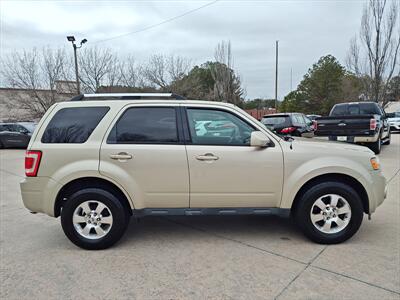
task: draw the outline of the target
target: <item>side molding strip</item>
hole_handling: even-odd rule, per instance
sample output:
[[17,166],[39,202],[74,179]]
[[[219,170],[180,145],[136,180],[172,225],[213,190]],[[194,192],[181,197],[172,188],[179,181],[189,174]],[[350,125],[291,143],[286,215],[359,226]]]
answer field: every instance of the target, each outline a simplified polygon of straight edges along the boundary
[[150,216],[180,216],[215,215],[274,215],[282,217],[289,217],[290,213],[290,209],[274,208],[148,208],[144,209],[138,209],[133,210],[133,216],[139,217]]

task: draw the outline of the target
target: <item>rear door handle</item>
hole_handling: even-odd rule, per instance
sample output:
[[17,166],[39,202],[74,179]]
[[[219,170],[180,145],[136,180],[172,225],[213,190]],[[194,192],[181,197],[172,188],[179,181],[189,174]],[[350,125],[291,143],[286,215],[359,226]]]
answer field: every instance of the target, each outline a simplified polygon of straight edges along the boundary
[[203,155],[196,156],[196,159],[200,161],[214,161],[219,159],[219,157],[214,155],[215,154],[209,153],[207,153]]
[[110,157],[111,159],[118,160],[125,160],[132,159],[132,155],[128,153],[124,152],[122,152],[115,154],[111,154]]

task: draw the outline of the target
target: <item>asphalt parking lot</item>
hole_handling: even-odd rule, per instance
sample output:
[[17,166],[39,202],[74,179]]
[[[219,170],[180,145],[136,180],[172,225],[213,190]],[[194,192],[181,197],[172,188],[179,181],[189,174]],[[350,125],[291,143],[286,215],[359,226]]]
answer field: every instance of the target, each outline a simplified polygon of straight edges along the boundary
[[385,176],[390,180],[387,199],[369,221],[365,218],[359,232],[351,239],[343,244],[327,246],[314,244],[303,237],[290,220],[273,217],[157,217],[150,217],[137,221],[132,219],[128,231],[120,242],[112,248],[104,251],[87,251],[77,248],[63,234],[59,220],[40,214],[32,215],[24,207],[20,196],[19,183],[23,176],[23,150],[0,150],[0,299],[44,299],[49,298],[86,299],[90,297],[98,299],[306,299],[400,299],[400,134],[392,135],[392,145],[383,147],[380,157]]

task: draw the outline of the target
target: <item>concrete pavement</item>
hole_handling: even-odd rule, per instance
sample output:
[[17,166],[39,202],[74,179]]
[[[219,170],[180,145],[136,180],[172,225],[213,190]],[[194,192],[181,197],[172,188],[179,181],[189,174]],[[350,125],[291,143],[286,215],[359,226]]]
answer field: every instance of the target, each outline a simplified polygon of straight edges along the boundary
[[104,251],[85,251],[74,246],[63,234],[59,220],[43,215],[32,215],[23,207],[18,184],[23,176],[23,150],[0,150],[0,299],[45,299],[49,298],[82,299],[93,297],[100,299],[329,299],[400,299],[400,134],[392,136],[392,145],[383,147],[380,157],[385,176],[390,180],[387,199],[369,221],[365,218],[359,232],[351,239],[343,244],[326,246],[312,243],[301,234],[291,220],[269,217],[254,216],[194,217],[149,217],[137,222],[132,218],[128,231],[120,242],[112,248]]

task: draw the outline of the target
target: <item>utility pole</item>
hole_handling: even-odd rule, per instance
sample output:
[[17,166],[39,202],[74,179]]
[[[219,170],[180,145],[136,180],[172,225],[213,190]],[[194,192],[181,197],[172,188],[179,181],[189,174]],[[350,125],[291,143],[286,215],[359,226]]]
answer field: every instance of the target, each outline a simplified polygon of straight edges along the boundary
[[74,54],[75,68],[76,81],[77,91],[78,96],[80,93],[80,89],[79,74],[78,69],[77,52],[77,47],[75,43],[73,43]]
[[75,43],[75,37],[73,36],[67,36],[67,40],[71,42],[73,46],[74,52],[75,69],[76,81],[77,93],[79,96],[80,92],[80,86],[79,77],[78,66],[77,53],[77,49],[81,48],[83,44],[87,42],[87,39],[85,39],[81,40],[80,45],[81,46],[77,46]]
[[275,79],[275,107],[277,113],[278,92],[278,45],[279,41],[277,39],[276,44],[276,62]]

